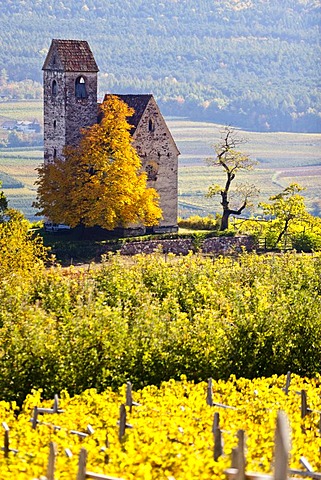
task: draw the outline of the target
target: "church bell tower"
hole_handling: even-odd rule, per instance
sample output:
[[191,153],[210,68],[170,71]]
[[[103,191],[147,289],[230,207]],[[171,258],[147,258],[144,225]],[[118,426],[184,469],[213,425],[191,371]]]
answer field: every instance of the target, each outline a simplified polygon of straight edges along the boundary
[[43,67],[44,103],[44,162],[52,161],[56,157],[62,157],[64,147],[78,145],[81,137],[81,129],[97,123],[97,78],[98,68],[90,48],[86,41],[72,40],[61,40],[53,39]]

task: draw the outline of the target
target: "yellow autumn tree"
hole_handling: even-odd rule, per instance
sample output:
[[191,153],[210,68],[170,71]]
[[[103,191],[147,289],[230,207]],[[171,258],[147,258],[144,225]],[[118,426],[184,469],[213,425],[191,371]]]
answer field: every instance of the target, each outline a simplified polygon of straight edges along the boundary
[[38,235],[34,235],[30,228],[30,224],[19,211],[12,209],[6,209],[3,216],[0,219],[0,285],[3,289],[3,282],[7,284],[9,280],[16,282],[33,279],[37,272],[41,272],[48,257],[48,249],[43,245],[42,238]]
[[64,223],[72,227],[80,224],[89,227],[97,225],[109,230],[119,227],[124,227],[135,224],[142,224],[148,226],[156,225],[162,216],[158,201],[159,197],[155,189],[147,188],[147,175],[142,170],[141,160],[132,144],[130,132],[131,126],[126,119],[135,112],[116,96],[110,96],[101,106],[102,121],[83,131],[83,136],[78,148],[66,147],[63,159],[57,158],[51,163],[47,163],[38,168],[38,188],[35,206],[40,209],[39,215],[44,215],[56,223]]

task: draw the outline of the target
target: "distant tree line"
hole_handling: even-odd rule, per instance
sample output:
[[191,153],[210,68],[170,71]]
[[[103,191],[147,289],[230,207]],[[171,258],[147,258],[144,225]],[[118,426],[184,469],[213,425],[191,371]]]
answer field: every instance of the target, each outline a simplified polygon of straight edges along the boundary
[[[41,67],[52,38],[83,38],[89,41],[100,69],[100,90],[116,93],[153,92],[166,115],[182,115],[197,119],[219,122],[259,130],[321,131],[320,52],[319,26],[321,21],[321,0],[273,0],[267,1],[197,0],[147,2],[140,0],[85,0],[81,2],[50,0],[43,2],[9,0],[0,9],[0,71],[5,69],[6,82],[0,81],[0,95],[5,95],[11,82],[20,82],[26,79],[41,83]],[[26,89],[18,94],[30,99],[30,85],[24,82]],[[31,85],[34,97],[39,97],[39,83]]]

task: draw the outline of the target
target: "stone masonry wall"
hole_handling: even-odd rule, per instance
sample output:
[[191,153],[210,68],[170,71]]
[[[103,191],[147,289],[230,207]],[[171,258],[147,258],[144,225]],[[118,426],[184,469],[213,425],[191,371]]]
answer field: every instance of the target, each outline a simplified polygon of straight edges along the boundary
[[244,247],[246,251],[252,251],[255,247],[255,243],[253,237],[245,236],[239,236],[235,237],[214,237],[205,239],[202,245],[202,253],[228,254],[233,253],[241,253]]
[[[184,239],[155,240],[139,242],[129,242],[124,244],[120,250],[120,254],[125,255],[150,254],[160,249],[164,253],[172,253],[178,255],[187,255],[190,251],[194,252],[198,250],[196,243],[193,239],[189,238]],[[244,247],[246,251],[251,251],[255,248],[255,244],[253,238],[244,236],[238,237],[216,237],[205,239],[199,247],[199,252],[206,254],[222,255],[225,254],[241,253]]]
[[[152,97],[144,113],[134,134],[134,144],[141,159],[144,170],[150,173],[148,183],[148,187],[155,188],[160,195],[160,206],[163,212],[164,219],[160,221],[160,226],[177,226],[177,202],[178,188],[177,184],[178,166],[178,150],[171,136],[164,120],[154,99]],[[153,121],[153,127],[151,130],[149,121]]]
[[[53,159],[55,149],[57,157],[61,157],[63,148],[65,144],[65,74],[60,71],[45,71],[43,83],[44,83],[44,157],[45,161],[49,161]],[[55,80],[56,84],[56,94],[52,95],[52,85]]]
[[[97,73],[65,72],[60,70],[55,66],[50,70],[49,68],[44,71],[44,161],[49,161],[53,159],[55,153],[58,158],[62,156],[63,150],[66,145],[78,145],[81,137],[81,129],[97,123]],[[76,98],[75,91],[75,82],[78,76],[84,77],[86,84],[87,98],[80,99]],[[53,94],[52,87],[54,80],[56,83],[56,93]]]
[[[77,146],[81,138],[81,129],[91,126],[97,123],[97,116],[98,112],[97,101],[97,72],[92,73],[88,72],[84,73],[78,72],[66,72],[66,140],[65,138],[66,145],[70,145]],[[82,99],[76,98],[75,91],[75,85],[76,79],[81,76],[84,78],[86,87],[87,97]]]

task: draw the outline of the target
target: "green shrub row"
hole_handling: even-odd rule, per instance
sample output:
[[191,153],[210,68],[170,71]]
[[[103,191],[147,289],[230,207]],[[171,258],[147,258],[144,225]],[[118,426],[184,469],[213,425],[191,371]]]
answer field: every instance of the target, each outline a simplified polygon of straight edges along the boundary
[[218,216],[214,217],[212,214],[206,217],[203,217],[196,215],[190,217],[185,219],[181,218],[177,221],[180,228],[192,229],[199,230],[219,230],[220,224],[220,217]]
[[251,378],[285,373],[289,370],[297,374],[311,376],[321,371],[321,255],[298,255],[297,254],[271,255],[242,254],[238,259],[223,257],[214,260],[191,255],[185,257],[163,256],[159,254],[123,259],[117,255],[108,256],[101,268],[85,270],[55,268],[34,277],[33,281],[11,284],[2,281],[0,293],[0,382],[1,398],[21,402],[32,388],[42,388],[47,398],[66,388],[72,395],[92,386],[102,391],[108,386],[117,387],[130,379],[137,388],[172,378],[177,379],[184,373],[189,380],[200,381],[210,377],[226,379],[232,374]]

